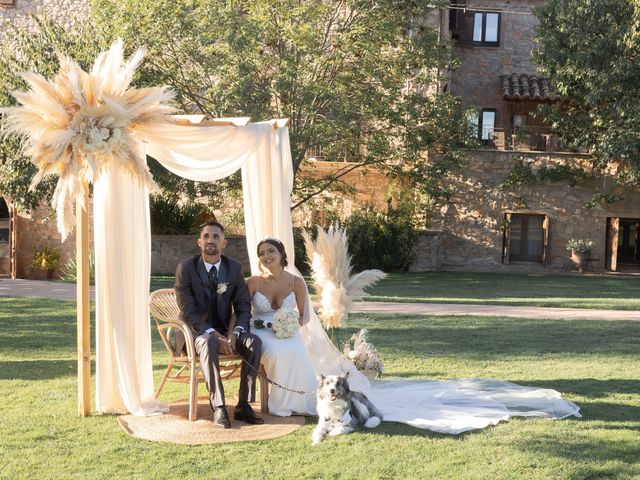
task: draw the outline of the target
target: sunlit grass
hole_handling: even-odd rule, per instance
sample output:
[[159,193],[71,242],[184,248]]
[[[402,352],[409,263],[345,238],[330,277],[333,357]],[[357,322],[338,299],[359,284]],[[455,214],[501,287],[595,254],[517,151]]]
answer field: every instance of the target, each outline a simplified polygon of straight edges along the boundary
[[[448,272],[423,272],[419,273],[393,274],[369,289],[370,296],[365,299],[374,301],[505,305],[599,309],[640,310],[640,277],[614,277],[596,276],[523,274]],[[173,284],[173,276],[153,277],[152,290],[159,288],[171,288]],[[307,281],[311,286],[311,280],[307,277]]]
[[[114,416],[77,417],[76,409],[75,303],[21,298],[0,298],[0,478],[12,479],[112,479],[293,478],[351,478],[534,479],[637,478],[640,474],[640,371],[637,367],[640,332],[635,322],[561,321],[481,317],[353,316],[339,338],[344,339],[361,327],[369,328],[371,340],[381,352],[388,376],[438,378],[491,377],[558,390],[581,407],[584,418],[555,421],[515,419],[484,430],[457,436],[439,435],[388,422],[376,429],[327,440],[314,449],[309,446],[313,420],[292,435],[267,441],[189,447],[136,440],[120,429]],[[166,363],[163,347],[154,331],[153,342],[154,375],[157,383]],[[161,398],[168,401],[187,396],[186,385],[168,385]]]

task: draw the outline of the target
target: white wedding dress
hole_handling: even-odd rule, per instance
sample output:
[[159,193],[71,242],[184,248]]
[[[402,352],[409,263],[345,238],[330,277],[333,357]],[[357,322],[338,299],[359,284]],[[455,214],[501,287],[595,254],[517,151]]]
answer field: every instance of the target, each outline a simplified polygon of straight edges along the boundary
[[[268,329],[251,329],[263,340],[263,362],[268,376],[282,385],[307,392],[304,396],[274,387],[270,389],[269,405],[270,413],[286,416],[294,412],[315,414],[315,396],[309,393],[316,389],[315,372],[326,375],[341,374],[348,370],[350,389],[365,393],[382,412],[386,421],[405,423],[414,427],[449,434],[456,434],[497,424],[514,416],[560,419],[571,416],[580,417],[579,407],[563,398],[557,390],[523,386],[500,380],[479,378],[444,380],[418,379],[414,380],[400,379],[369,380],[335,348],[322,326],[307,295],[305,301],[304,325],[291,339],[279,339]],[[260,319],[270,322],[275,312],[265,296],[257,291],[253,298],[253,320]],[[294,308],[297,302],[293,292],[283,300],[283,306]],[[300,276],[296,269],[291,272]]]
[[[316,380],[314,368],[307,354],[303,340],[299,331],[289,338],[277,338],[272,330],[268,328],[255,328],[254,324],[255,320],[261,320],[265,323],[271,322],[276,311],[272,307],[268,299],[257,290],[252,299],[252,307],[251,332],[259,336],[262,342],[262,363],[269,378],[280,385],[305,392],[304,394],[286,391],[274,385],[270,385],[269,396],[269,414],[280,416],[288,416],[294,413],[312,415],[316,414],[315,400]],[[292,291],[283,301],[281,308],[292,309],[297,309],[295,292]]]

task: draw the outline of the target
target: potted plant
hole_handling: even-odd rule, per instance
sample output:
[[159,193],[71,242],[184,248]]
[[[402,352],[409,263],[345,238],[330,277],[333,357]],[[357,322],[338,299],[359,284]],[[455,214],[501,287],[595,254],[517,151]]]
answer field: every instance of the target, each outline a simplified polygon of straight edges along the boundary
[[589,260],[591,256],[591,252],[596,246],[594,242],[590,240],[582,239],[575,239],[571,238],[567,243],[566,247],[568,251],[571,251],[571,258],[573,262],[579,265]]
[[55,267],[58,265],[60,254],[58,251],[47,246],[43,248],[35,251],[32,261],[32,266],[35,270],[46,271],[46,279],[52,279]]

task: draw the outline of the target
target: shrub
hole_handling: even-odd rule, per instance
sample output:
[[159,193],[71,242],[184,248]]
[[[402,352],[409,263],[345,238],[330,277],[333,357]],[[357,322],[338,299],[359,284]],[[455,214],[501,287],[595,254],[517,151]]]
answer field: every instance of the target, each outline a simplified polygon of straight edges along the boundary
[[[64,269],[62,273],[62,279],[70,281],[77,281],[77,259],[75,255],[72,255],[68,260]],[[95,283],[95,257],[93,249],[90,250],[89,263],[89,271],[90,283],[93,284]]]
[[390,209],[386,214],[370,207],[355,213],[343,223],[349,239],[349,252],[352,257],[353,269],[357,272],[369,269],[379,269],[386,272],[406,272],[415,259],[414,247],[418,237],[418,232],[410,216],[401,209]]
[[[303,228],[294,227],[293,230],[294,250],[295,258],[295,267],[302,273],[307,275],[310,271],[310,267],[307,259],[306,250],[304,243],[304,240],[302,236]],[[317,234],[315,228],[311,228],[307,230],[315,240]]]
[[590,240],[580,239],[572,239],[567,242],[566,249],[570,251],[573,251],[581,253],[588,252],[594,249],[596,246],[594,242]]
[[176,235],[197,234],[204,223],[208,220],[214,218],[213,214],[206,205],[194,202],[184,205],[180,205],[177,198],[170,196],[152,196],[150,200],[150,209],[151,233],[155,235]]
[[45,246],[44,248],[36,250],[32,259],[32,266],[34,269],[41,270],[45,271],[52,270],[56,267],[59,261],[60,253],[56,250],[49,247],[50,246]]

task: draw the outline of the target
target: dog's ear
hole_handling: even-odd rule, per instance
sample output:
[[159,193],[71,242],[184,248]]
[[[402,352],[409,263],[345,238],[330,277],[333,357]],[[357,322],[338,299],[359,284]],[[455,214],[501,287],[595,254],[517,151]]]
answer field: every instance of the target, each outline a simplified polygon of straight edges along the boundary
[[345,370],[343,373],[343,377],[346,379],[348,379],[350,371],[349,373],[349,370]]
[[322,374],[317,374],[316,377],[318,382],[322,383],[322,381],[323,383],[326,377]]

